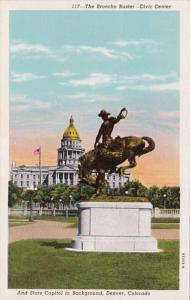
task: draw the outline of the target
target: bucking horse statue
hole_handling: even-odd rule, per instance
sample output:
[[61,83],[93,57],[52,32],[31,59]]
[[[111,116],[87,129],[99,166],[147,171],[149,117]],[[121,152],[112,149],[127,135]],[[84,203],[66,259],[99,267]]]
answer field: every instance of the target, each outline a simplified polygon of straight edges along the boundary
[[[123,137],[117,136],[114,140],[111,136],[114,126],[118,122],[126,117],[128,112],[127,112],[126,108],[123,108],[120,113],[117,117],[108,117],[110,113],[104,110],[102,110],[99,114],[103,121],[95,141],[95,148],[86,153],[80,158],[79,163],[79,175],[81,182],[95,187],[98,189],[103,187],[107,185],[105,178],[105,173],[110,174],[114,172],[119,173],[119,175],[123,175],[125,169],[132,168],[136,167],[136,157],[143,155],[149,152],[154,150],[155,146],[155,142],[152,138],[145,136],[141,137],[131,136]],[[123,166],[118,166],[124,162],[128,160],[128,164]],[[101,137],[102,139],[102,143],[98,143]]]

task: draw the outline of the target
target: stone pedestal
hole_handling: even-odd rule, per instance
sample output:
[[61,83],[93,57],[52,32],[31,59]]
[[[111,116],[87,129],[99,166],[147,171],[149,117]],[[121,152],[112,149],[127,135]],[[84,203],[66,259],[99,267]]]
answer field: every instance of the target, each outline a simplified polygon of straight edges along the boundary
[[158,252],[157,244],[157,240],[151,236],[151,212],[152,206],[150,203],[130,202],[81,202],[79,205],[79,215],[78,234],[75,240],[72,241],[72,251],[108,252]]

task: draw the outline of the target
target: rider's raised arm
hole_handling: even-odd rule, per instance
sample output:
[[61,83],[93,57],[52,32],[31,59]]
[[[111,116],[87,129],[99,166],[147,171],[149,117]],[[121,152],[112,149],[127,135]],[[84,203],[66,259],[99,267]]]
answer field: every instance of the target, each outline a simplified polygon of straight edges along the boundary
[[110,117],[109,119],[111,122],[115,124],[119,122],[122,118],[122,116],[120,114],[116,117]]
[[[110,118],[113,118],[113,122],[116,123],[117,123],[122,119],[124,119],[127,115],[127,111],[126,108],[123,108],[120,112],[116,118],[112,117]],[[123,115],[123,111],[124,113],[125,111],[126,115]]]

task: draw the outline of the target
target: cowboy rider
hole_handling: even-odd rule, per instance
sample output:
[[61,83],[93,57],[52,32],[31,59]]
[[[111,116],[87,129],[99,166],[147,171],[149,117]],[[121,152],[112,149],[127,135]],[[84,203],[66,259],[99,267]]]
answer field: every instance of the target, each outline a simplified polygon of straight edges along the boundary
[[[97,146],[101,149],[101,153],[102,153],[104,157],[120,159],[122,156],[122,155],[121,151],[109,151],[109,148],[113,140],[111,136],[114,126],[117,123],[122,119],[124,119],[127,115],[128,112],[127,112],[126,108],[122,108],[122,109],[117,117],[107,117],[111,114],[105,110],[101,110],[98,116],[102,118],[103,122],[100,128],[97,136],[95,142],[94,147],[96,150]],[[101,138],[102,138],[102,142],[103,143],[99,144],[98,143]]]

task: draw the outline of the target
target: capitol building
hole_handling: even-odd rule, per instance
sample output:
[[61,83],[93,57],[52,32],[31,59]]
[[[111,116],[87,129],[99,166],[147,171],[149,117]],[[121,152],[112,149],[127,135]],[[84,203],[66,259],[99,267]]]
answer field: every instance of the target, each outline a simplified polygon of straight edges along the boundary
[[[82,148],[81,141],[80,137],[77,130],[74,125],[74,120],[71,115],[69,122],[69,126],[65,130],[62,137],[60,147],[57,154],[57,166],[18,166],[18,167],[14,164],[12,164],[10,172],[10,179],[16,186],[24,188],[29,188],[38,186],[40,184],[53,185],[61,183],[67,185],[77,185],[80,181],[78,173],[78,168],[79,160],[80,156],[84,154],[85,150]],[[116,173],[109,174],[111,175],[106,174],[105,177],[109,184],[110,188],[116,188],[124,186],[129,180],[130,174],[128,170],[126,170],[124,176],[120,176]]]

